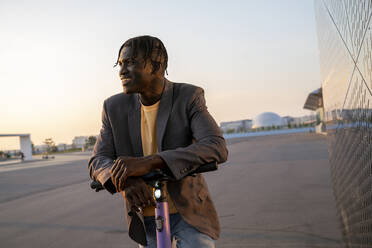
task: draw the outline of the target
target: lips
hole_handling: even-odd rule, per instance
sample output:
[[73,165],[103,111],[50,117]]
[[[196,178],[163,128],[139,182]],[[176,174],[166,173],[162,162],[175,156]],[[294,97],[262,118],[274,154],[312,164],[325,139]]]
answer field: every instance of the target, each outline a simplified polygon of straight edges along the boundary
[[124,78],[120,81],[122,81],[122,85],[124,86],[128,84],[130,82],[130,78]]

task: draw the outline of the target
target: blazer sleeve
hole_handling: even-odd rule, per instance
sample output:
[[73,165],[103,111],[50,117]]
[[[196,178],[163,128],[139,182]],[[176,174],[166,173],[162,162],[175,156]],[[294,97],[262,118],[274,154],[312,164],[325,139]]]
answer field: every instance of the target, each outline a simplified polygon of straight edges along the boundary
[[179,180],[192,171],[196,169],[201,165],[215,161],[218,163],[222,163],[227,160],[228,152],[225,141],[219,128],[215,121],[208,111],[206,105],[203,89],[198,87],[193,94],[188,105],[187,113],[189,120],[192,134],[195,142],[189,146],[160,152],[159,155],[165,162],[175,178]]
[[115,157],[116,159],[114,140],[111,125],[108,116],[107,111],[106,100],[103,105],[102,118],[102,126],[98,138],[94,147],[93,154],[89,161],[89,168],[90,178],[101,183],[106,190],[113,194],[117,191],[111,180],[110,170],[114,163]]

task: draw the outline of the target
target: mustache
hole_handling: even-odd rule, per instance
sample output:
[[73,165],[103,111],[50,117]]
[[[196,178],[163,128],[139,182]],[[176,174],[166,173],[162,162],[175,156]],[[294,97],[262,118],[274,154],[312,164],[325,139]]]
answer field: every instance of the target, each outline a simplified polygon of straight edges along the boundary
[[126,75],[120,75],[120,78],[121,80],[130,79],[130,76]]

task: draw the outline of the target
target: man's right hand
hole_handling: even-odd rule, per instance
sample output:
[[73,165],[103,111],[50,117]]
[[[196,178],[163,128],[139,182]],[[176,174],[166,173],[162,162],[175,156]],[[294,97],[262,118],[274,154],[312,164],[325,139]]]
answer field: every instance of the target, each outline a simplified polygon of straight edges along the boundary
[[125,196],[128,201],[130,206],[132,210],[139,212],[141,207],[142,209],[147,206],[156,206],[156,204],[155,200],[151,191],[143,179],[140,178],[130,177],[126,180],[126,183],[124,187]]

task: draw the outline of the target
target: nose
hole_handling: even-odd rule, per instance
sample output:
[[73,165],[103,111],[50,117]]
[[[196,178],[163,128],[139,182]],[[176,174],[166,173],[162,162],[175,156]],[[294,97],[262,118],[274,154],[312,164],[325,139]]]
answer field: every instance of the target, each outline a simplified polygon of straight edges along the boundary
[[124,75],[128,74],[128,70],[126,65],[122,65],[124,66],[121,66],[119,72],[119,76],[126,76]]

